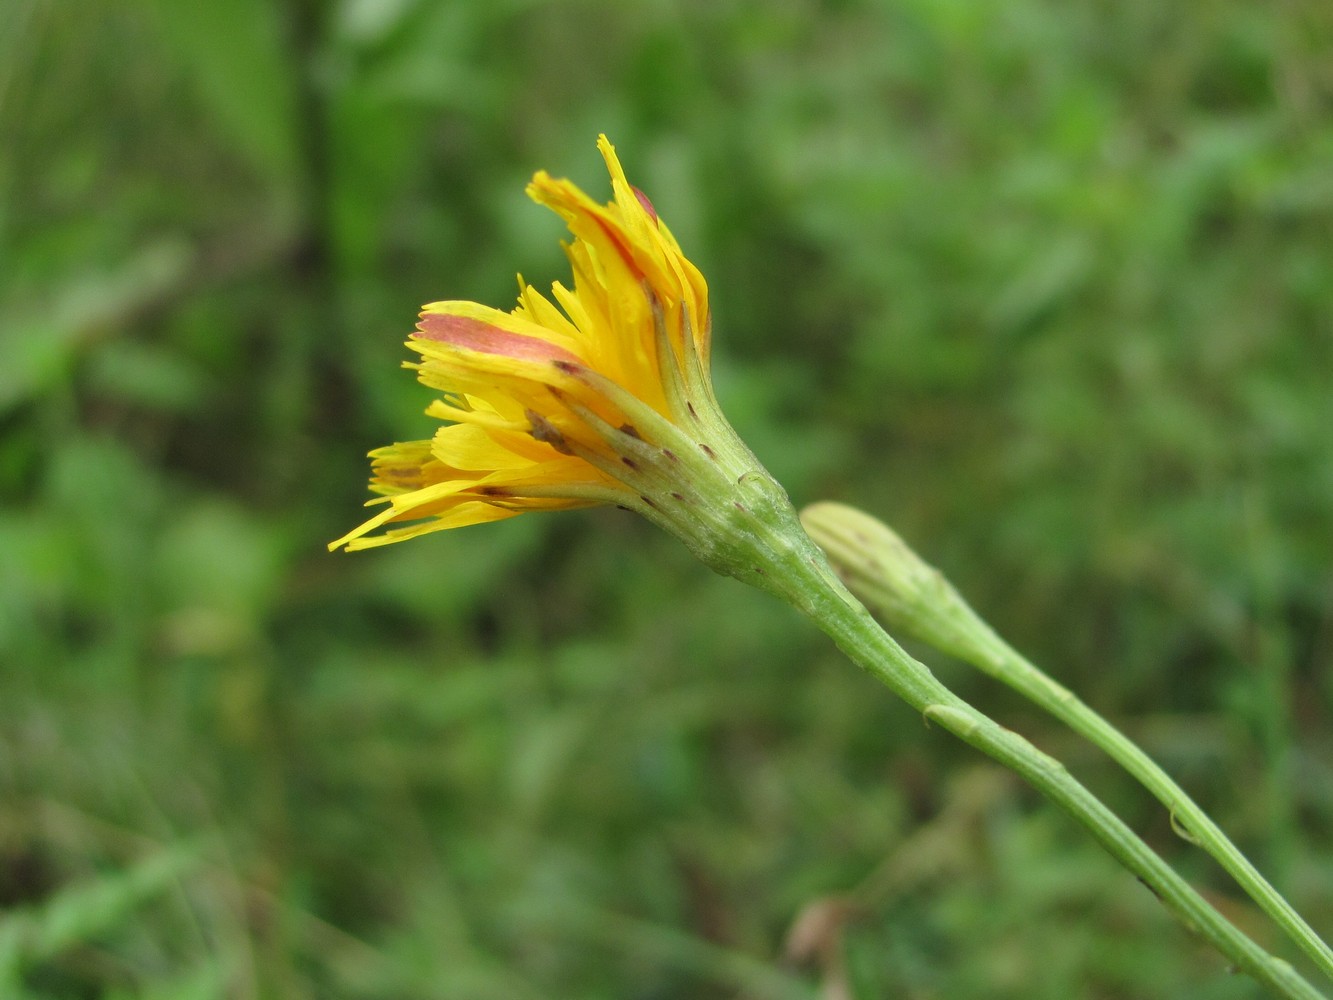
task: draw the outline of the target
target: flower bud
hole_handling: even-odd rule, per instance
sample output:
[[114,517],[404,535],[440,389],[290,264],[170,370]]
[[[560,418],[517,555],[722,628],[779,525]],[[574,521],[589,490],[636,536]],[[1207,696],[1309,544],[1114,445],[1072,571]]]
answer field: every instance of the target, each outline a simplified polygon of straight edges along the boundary
[[939,571],[925,562],[887,525],[854,507],[826,500],[807,507],[800,515],[805,530],[824,551],[835,572],[858,599],[882,618],[891,631],[916,638],[963,660],[978,663],[992,659],[994,635]]

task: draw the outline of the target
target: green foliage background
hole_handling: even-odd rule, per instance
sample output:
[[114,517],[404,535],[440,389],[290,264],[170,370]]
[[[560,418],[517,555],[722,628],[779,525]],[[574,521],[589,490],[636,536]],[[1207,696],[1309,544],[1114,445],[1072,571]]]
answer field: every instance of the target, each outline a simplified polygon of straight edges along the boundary
[[[1098,0],[723,0],[711,2],[9,0],[0,17],[0,996],[22,998],[992,997],[1223,998],[1255,996],[1062,816],[895,702],[785,608],[703,570],[674,541],[619,510],[530,517],[352,557],[323,550],[361,517],[368,448],[428,433],[427,393],[398,368],[418,304],[447,296],[508,304],[516,270],[540,284],[563,276],[559,222],[522,196],[539,166],[607,194],[592,140],[603,130],[712,283],[718,392],[734,423],[799,503],[840,498],[888,518],[1013,641],[1149,747],[1200,799],[1327,937],[1333,917],[1333,7],[1322,0],[1103,3]],[[1068,762],[1240,923],[1299,964],[1300,960],[1155,806],[1102,761],[990,684],[941,661],[944,678]]]

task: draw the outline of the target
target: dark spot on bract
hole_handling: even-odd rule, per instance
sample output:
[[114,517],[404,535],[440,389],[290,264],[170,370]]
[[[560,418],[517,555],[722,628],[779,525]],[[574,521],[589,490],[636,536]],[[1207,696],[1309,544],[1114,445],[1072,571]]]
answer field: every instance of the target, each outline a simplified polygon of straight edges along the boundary
[[573,454],[563,434],[547,419],[532,409],[527,409],[525,414],[531,426],[530,434],[534,439],[548,444],[558,452],[568,455]]
[[628,423],[625,423],[620,426],[619,430],[623,433],[638,440],[642,440],[641,435],[633,425]]

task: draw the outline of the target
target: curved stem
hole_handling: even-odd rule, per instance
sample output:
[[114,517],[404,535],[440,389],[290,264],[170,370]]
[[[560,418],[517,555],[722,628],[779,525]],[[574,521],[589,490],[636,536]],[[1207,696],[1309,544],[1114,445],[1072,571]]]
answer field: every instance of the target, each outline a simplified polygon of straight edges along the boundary
[[769,548],[769,588],[811,618],[853,661],[882,682],[930,720],[1014,771],[1087,829],[1103,847],[1150,888],[1184,926],[1205,938],[1238,968],[1270,988],[1276,995],[1297,1000],[1321,1000],[1322,995],[1288,963],[1268,953],[1224,918],[1109,809],[1070,774],[1061,763],[967,704],[939,682],[925,665],[908,655],[878,624],[829,569],[822,553],[801,533],[801,545],[787,537]]
[[1212,856],[1249,895],[1328,976],[1333,979],[1333,951],[1249,861],[1218,826],[1168,774],[1123,733],[1011,647],[979,618],[975,619],[978,631],[984,633],[986,643],[964,659],[1016,690],[1106,752],[1170,810],[1174,827]]
[[1307,954],[1326,975],[1333,979],[1333,951],[1255,868],[1198,805],[1142,750],[1083,702],[1012,648],[978,615],[939,571],[926,563],[886,525],[863,512],[841,504],[826,502],[811,506],[802,515],[803,523],[826,552],[851,590],[894,629],[913,636],[975,667],[1010,686],[1105,751],[1170,810],[1173,825],[1183,836],[1204,848]]

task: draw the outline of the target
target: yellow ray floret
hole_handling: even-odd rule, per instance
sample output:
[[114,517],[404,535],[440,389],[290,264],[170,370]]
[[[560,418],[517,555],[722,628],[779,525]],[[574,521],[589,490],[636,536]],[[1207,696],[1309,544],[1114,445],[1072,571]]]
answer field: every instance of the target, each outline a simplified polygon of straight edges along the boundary
[[698,418],[691,397],[712,395],[706,376],[710,329],[707,285],[643,194],[631,185],[605,135],[597,142],[610,175],[613,200],[599,205],[572,183],[539,172],[528,187],[529,196],[564,217],[574,240],[565,246],[573,275],[572,287],[556,282],[548,298],[520,279],[518,305],[508,312],[465,300],[426,304],[408,345],[421,359],[410,364],[422,383],[442,393],[425,412],[448,423],[429,440],[401,443],[373,451],[371,489],[384,509],[329,547],[364,548],[439,530],[508,517],[524,511],[558,509],[611,502],[639,508],[649,504],[644,467],[659,453],[674,461],[670,447],[650,451],[655,428],[681,427]]

